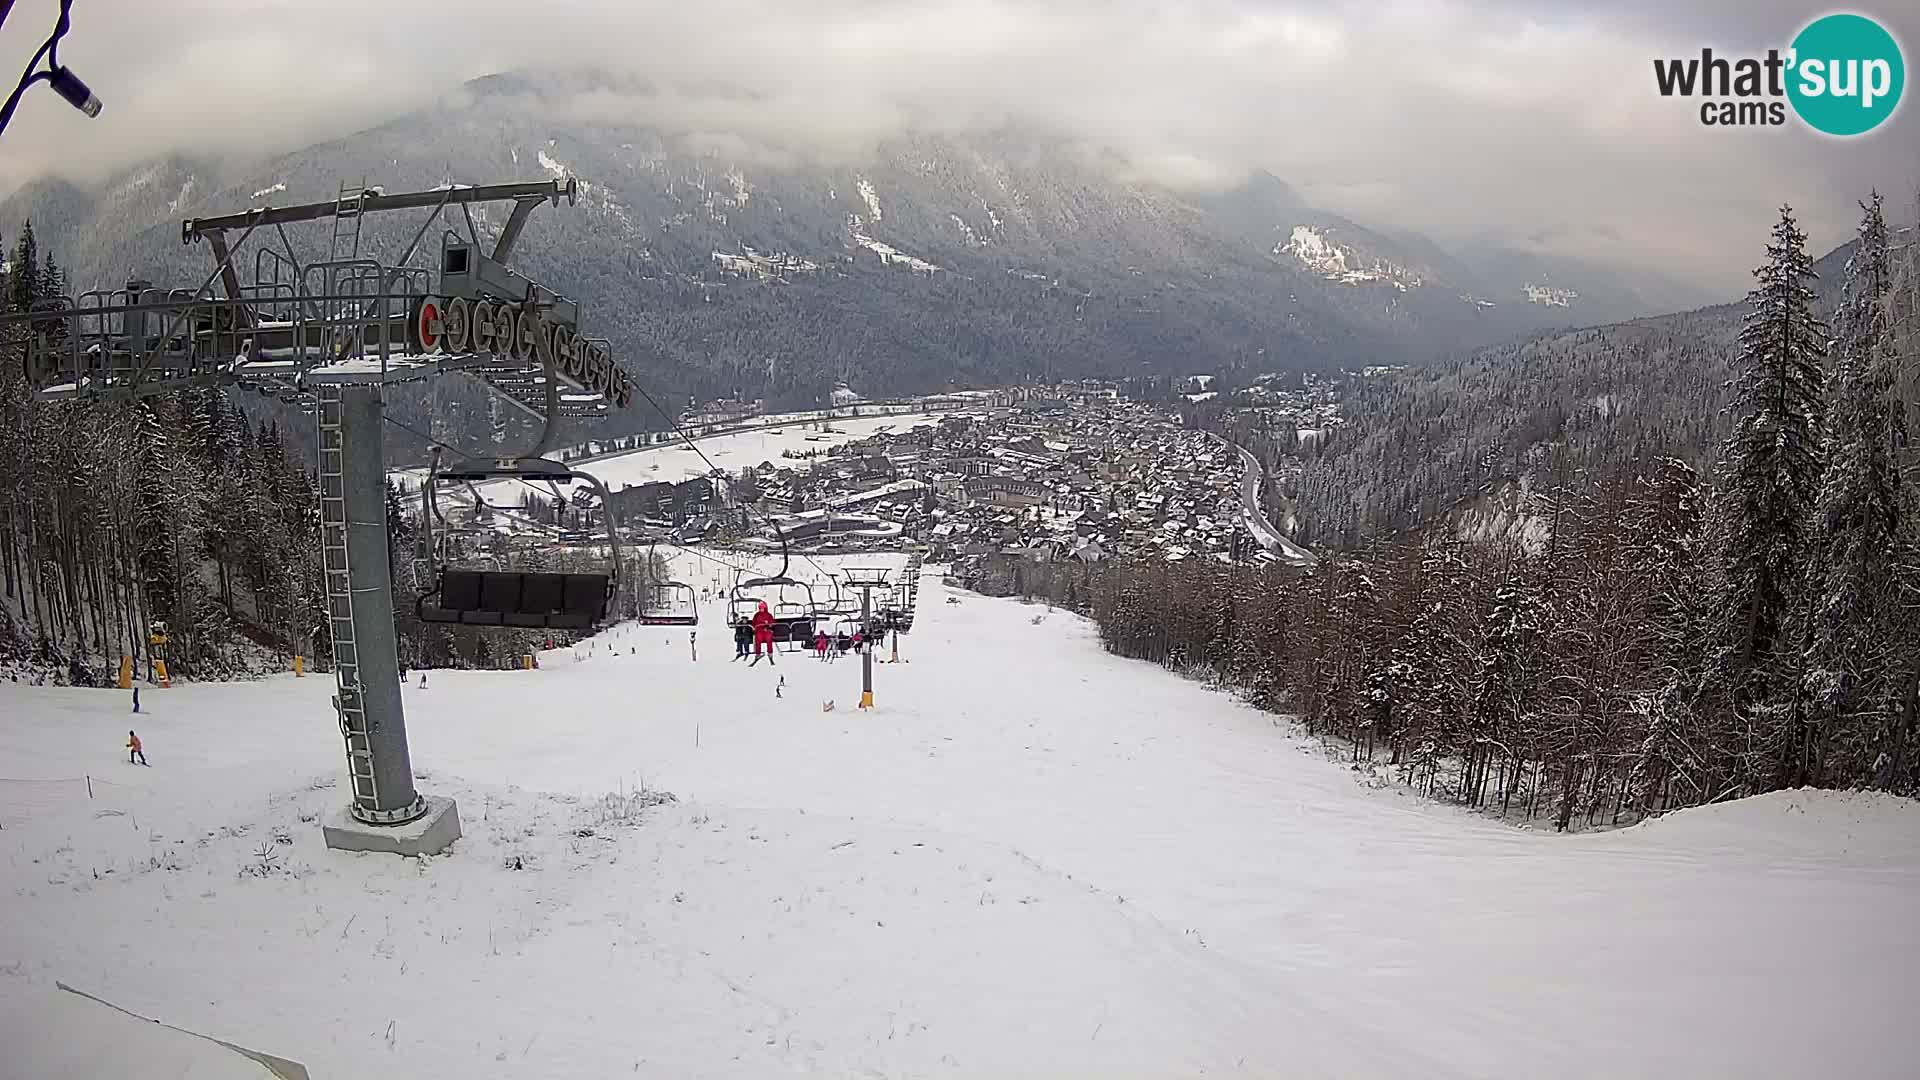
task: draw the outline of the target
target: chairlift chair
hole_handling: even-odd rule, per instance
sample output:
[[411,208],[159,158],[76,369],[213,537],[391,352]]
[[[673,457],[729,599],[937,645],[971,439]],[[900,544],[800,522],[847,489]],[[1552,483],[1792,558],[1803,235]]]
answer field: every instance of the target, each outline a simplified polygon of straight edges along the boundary
[[698,624],[697,595],[691,586],[677,581],[658,582],[649,587],[639,617],[639,622],[644,625],[675,625],[694,626]]
[[829,578],[833,584],[833,597],[831,601],[820,604],[815,611],[820,618],[838,618],[857,617],[860,610],[860,593],[842,584],[838,577],[829,572]]
[[783,574],[745,579],[737,582],[731,591],[729,603],[729,626],[751,622],[761,603],[765,603],[774,620],[772,629],[775,643],[810,643],[819,613],[811,586]]
[[863,642],[873,641],[882,630],[878,611],[870,622],[863,624],[857,612],[849,616],[842,616],[834,619],[828,634],[830,641],[837,644],[843,636],[850,641],[855,634],[859,634]]
[[675,580],[667,580],[652,583],[647,587],[638,621],[644,625],[675,625],[694,626],[698,624],[698,612],[697,593],[691,585]]
[[[415,612],[423,622],[488,627],[587,630],[604,622],[619,573],[619,546],[611,515],[605,515],[608,548],[605,568],[598,572],[541,572],[492,570],[449,566],[429,542],[429,553],[435,564],[433,587],[416,599]],[[605,507],[607,491],[596,477],[542,456],[517,459],[473,460],[441,470],[436,457],[424,490],[428,506],[427,527],[439,516],[435,496],[438,481],[474,484],[503,478],[560,483],[584,482],[598,493]]]

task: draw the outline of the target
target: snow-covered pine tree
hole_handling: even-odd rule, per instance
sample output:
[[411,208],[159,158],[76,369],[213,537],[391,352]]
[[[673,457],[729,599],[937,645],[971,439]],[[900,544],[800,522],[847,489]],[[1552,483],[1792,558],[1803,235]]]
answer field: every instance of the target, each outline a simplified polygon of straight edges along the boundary
[[[1491,774],[1513,765],[1511,747],[1520,729],[1537,707],[1546,660],[1542,644],[1556,617],[1543,590],[1546,577],[1521,560],[1511,573],[1495,587],[1476,674],[1476,685],[1463,748],[1465,754],[1458,798],[1469,806],[1482,806]],[[1567,817],[1559,818],[1558,827],[1565,829]]]
[[1407,664],[1405,692],[1398,705],[1392,730],[1382,734],[1390,743],[1390,763],[1402,767],[1409,782],[1422,769],[1431,770],[1440,732],[1468,710],[1476,669],[1470,661],[1475,615],[1467,590],[1471,576],[1465,543],[1449,531],[1427,535],[1413,557],[1417,561],[1412,575],[1406,633],[1393,659]]
[[1688,804],[1700,798],[1696,762],[1688,749],[1685,769],[1667,750],[1694,735],[1699,715],[1690,708],[1689,689],[1698,685],[1709,648],[1707,629],[1714,618],[1712,592],[1707,586],[1711,547],[1705,535],[1702,486],[1696,470],[1683,459],[1661,455],[1646,467],[1626,505],[1623,518],[1626,545],[1624,568],[1643,593],[1638,629],[1645,653],[1635,680],[1639,687],[1628,701],[1627,718],[1634,722],[1641,736],[1629,779],[1628,807],[1644,815],[1677,803]]
[[1848,264],[1844,297],[1837,320],[1835,385],[1828,416],[1826,462],[1813,521],[1811,582],[1815,590],[1806,679],[1806,720],[1791,768],[1794,783],[1821,783],[1830,755],[1839,775],[1861,775],[1875,737],[1884,727],[1892,607],[1889,587],[1897,578],[1901,507],[1900,474],[1895,455],[1904,435],[1904,404],[1897,399],[1893,352],[1881,344],[1888,331],[1884,308],[1890,284],[1888,233],[1877,192],[1864,205],[1856,252]]
[[241,419],[220,388],[208,386],[185,391],[182,402],[192,452],[203,468],[198,501],[203,515],[202,554],[212,562],[223,603],[232,604],[232,568],[239,559],[240,544],[253,525],[244,515],[243,472],[238,431]]
[[[1756,724],[1755,709],[1777,703],[1780,694],[1782,639],[1797,603],[1803,598],[1804,548],[1821,466],[1826,326],[1814,316],[1811,283],[1816,276],[1790,207],[1783,207],[1748,301],[1751,309],[1741,331],[1732,384],[1735,429],[1722,450],[1719,500],[1726,538],[1719,615],[1724,642],[1715,671],[1715,696],[1728,698],[1740,722]],[[1749,759],[1753,740],[1743,736],[1739,772],[1748,779],[1759,762]],[[1764,741],[1781,733],[1777,726],[1758,735]]]
[[[1281,573],[1269,569],[1248,568],[1237,574],[1234,586],[1239,616],[1234,627],[1235,653],[1232,664],[1240,684],[1248,688],[1251,700],[1261,708],[1277,709],[1284,697],[1288,665],[1293,658],[1292,589]],[[1082,575],[1092,574],[1093,566],[1082,569]],[[1110,566],[1100,567],[1103,581]]]
[[[44,254],[37,287],[42,303],[66,297],[68,284],[65,271],[57,264],[51,251]],[[65,320],[51,320],[41,325],[42,332],[57,341],[65,340],[68,330]]]
[[398,484],[389,479],[386,486],[386,510],[391,587],[393,591],[398,655],[403,666],[421,666],[428,651],[425,647],[426,625],[418,617],[414,604],[421,591],[422,584],[416,580],[415,559],[419,555],[415,516],[405,509]]
[[64,295],[67,287],[67,278],[65,272],[57,263],[51,251],[43,255],[39,274],[38,289],[42,298],[50,299]]
[[292,587],[291,630],[288,636],[310,650],[317,666],[332,664],[332,644],[319,535],[318,493],[315,487],[315,478],[299,459],[284,459],[283,481],[285,497],[280,506],[287,523],[285,565]]
[[[186,615],[190,609],[185,579],[187,560],[182,556],[184,524],[179,504],[180,477],[176,469],[178,456],[171,433],[182,428],[174,399],[154,396],[134,404],[136,458],[132,465],[134,512],[130,533],[139,575],[139,592],[144,601],[144,622],[165,622],[184,645],[190,634]],[[168,656],[180,671],[178,653]]]
[[1675,697],[1671,683],[1631,699],[1629,708],[1639,719],[1643,736],[1632,754],[1626,801],[1632,809],[1643,815],[1656,812],[1671,804],[1673,788],[1691,784],[1692,753],[1684,737],[1684,706]]
[[263,456],[253,426],[245,415],[236,409],[232,418],[237,437],[235,466],[236,504],[232,509],[236,519],[246,524],[233,546],[235,563],[233,576],[248,584],[250,607],[255,622],[265,629],[272,629],[259,602],[258,587],[265,561],[265,542],[270,526],[278,517],[277,510],[271,507],[269,490],[263,471]]
[[259,530],[250,539],[251,549],[248,556],[248,576],[258,618],[298,651],[305,646],[292,619],[297,591],[296,576],[286,560],[296,522],[288,506],[294,494],[277,425],[262,424],[258,430],[256,466],[264,513]]
[[[1892,369],[1897,400],[1894,414],[1900,418],[1895,457],[1899,469],[1909,478],[1920,475],[1920,440],[1911,436],[1920,430],[1920,223],[1904,231],[1891,250],[1891,284],[1885,306],[1885,331],[1879,342]],[[1920,634],[1905,632],[1893,637],[1894,706],[1878,743],[1870,779],[1873,786],[1908,795],[1920,793]],[[1920,483],[1905,484],[1900,558],[1893,588],[1901,627],[1911,627],[1920,613]],[[1915,192],[1914,211],[1920,215],[1920,191]]]
[[8,272],[6,276],[6,306],[9,311],[22,312],[30,310],[40,297],[41,275],[38,246],[31,221],[23,223],[22,231],[8,260]]

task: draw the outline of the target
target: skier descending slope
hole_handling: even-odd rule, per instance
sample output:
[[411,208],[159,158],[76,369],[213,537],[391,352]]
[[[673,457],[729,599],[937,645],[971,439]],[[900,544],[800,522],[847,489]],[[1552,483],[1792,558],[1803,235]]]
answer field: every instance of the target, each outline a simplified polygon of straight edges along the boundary
[[770,665],[775,663],[773,652],[773,618],[765,602],[761,601],[752,621],[754,654],[749,666],[757,665],[761,658],[763,646]]

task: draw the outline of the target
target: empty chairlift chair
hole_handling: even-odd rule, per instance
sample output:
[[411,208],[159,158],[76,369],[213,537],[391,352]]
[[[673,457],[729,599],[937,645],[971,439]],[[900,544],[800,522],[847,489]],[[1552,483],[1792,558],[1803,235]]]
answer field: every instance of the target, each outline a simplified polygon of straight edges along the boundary
[[691,585],[675,581],[657,582],[647,589],[638,622],[644,625],[675,625],[694,626],[698,624],[698,609],[696,593]]
[[[643,625],[673,625],[696,626],[699,619],[697,593],[693,586],[671,578],[649,581],[643,590],[638,621]],[[645,573],[648,578],[665,566],[655,555],[655,545],[649,545]]]
[[[603,569],[586,572],[553,572],[463,568],[438,564],[433,587],[417,599],[415,612],[423,622],[484,627],[585,630],[604,623],[618,575],[618,541],[609,519],[606,535],[608,550]],[[426,519],[429,525],[439,517],[434,501],[435,484],[440,481],[475,483],[502,478],[535,479],[557,483],[583,482],[599,491],[603,508],[606,504],[606,491],[596,478],[542,457],[500,462],[467,462],[429,475],[424,492],[429,504]]]

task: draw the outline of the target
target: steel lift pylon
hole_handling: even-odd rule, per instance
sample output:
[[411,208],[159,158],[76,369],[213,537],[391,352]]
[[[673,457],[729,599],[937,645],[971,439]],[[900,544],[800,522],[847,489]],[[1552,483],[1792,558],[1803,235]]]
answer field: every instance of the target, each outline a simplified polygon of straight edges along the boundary
[[[322,828],[330,847],[418,854],[441,851],[461,834],[453,800],[420,794],[414,784],[397,663],[385,509],[385,387],[454,372],[475,377],[545,426],[533,464],[563,417],[593,416],[629,404],[634,388],[604,341],[578,335],[576,304],[510,270],[506,260],[533,210],[544,203],[575,202],[578,186],[571,179],[475,186],[448,184],[434,190],[393,195],[361,185],[344,185],[334,200],[184,221],[183,243],[206,242],[216,265],[197,288],[157,289],[146,282],[54,299],[5,321],[27,324],[27,378],[43,400],[129,400],[191,386],[235,386],[313,405],[319,446],[317,478],[325,602],[335,659],[334,703],[348,763],[351,801]],[[428,214],[397,259],[382,261],[362,251],[367,216],[423,208]],[[285,226],[329,221],[325,258],[302,265]],[[514,209],[492,245],[483,244],[467,207],[505,200]],[[422,241],[443,214],[457,208],[468,232],[444,231],[436,266],[415,266]],[[243,283],[236,255],[258,234],[250,283]],[[517,459],[490,463],[514,469]]]

